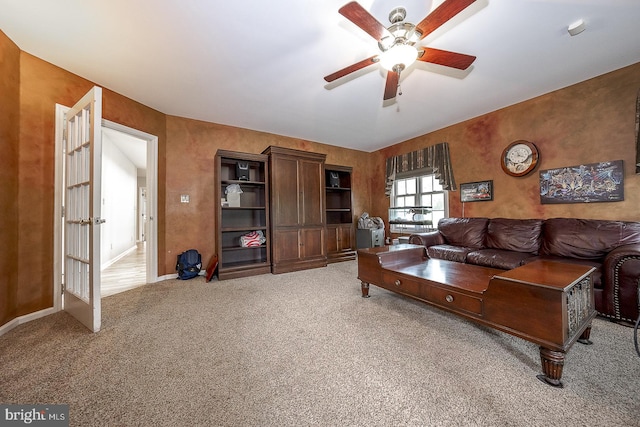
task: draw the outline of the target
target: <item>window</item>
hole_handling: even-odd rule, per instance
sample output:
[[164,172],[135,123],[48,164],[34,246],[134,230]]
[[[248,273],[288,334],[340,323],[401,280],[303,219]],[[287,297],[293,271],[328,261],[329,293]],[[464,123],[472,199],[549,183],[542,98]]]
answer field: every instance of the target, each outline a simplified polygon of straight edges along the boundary
[[[435,228],[440,219],[448,216],[447,191],[443,189],[433,174],[395,179],[391,199],[391,207],[396,209],[391,209],[389,215],[390,228],[391,232],[408,234],[415,232],[428,231]],[[418,207],[428,207],[428,209],[415,209]]]

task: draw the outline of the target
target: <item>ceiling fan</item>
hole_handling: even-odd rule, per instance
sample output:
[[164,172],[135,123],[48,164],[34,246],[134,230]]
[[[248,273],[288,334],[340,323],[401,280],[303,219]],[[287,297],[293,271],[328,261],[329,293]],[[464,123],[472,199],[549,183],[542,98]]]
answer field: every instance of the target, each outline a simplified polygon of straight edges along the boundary
[[386,27],[355,1],[348,3],[339,9],[339,13],[348,19],[378,41],[378,46],[382,53],[365,59],[324,77],[327,82],[332,82],[340,78],[378,62],[387,70],[384,100],[395,98],[399,87],[400,73],[412,64],[416,60],[464,70],[468,68],[477,57],[459,53],[426,47],[416,47],[415,44],[437,29],[477,0],[446,0],[416,25],[404,21],[407,11],[402,7],[394,8],[388,16],[392,26]]

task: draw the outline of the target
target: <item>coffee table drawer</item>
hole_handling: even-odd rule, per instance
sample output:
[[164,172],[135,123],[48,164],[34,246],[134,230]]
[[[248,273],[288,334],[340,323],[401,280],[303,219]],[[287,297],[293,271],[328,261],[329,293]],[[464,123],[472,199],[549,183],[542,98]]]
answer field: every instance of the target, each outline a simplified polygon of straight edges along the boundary
[[420,288],[420,284],[416,281],[399,277],[395,275],[387,273],[382,273],[382,279],[384,284],[386,288],[395,292],[398,292],[414,296],[419,296]]
[[443,289],[438,287],[428,286],[425,290],[427,300],[437,305],[457,311],[464,311],[478,315],[482,315],[482,299],[463,294],[453,291],[447,289]]

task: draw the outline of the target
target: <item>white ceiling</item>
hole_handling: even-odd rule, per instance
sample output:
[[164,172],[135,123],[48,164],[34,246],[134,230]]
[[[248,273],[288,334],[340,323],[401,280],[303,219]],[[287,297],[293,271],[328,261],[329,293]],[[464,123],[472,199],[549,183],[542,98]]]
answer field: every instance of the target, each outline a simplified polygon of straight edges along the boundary
[[[640,0],[479,0],[422,41],[422,45],[478,56],[469,73],[450,73],[432,64],[416,63],[404,72],[401,83],[403,94],[390,104],[382,102],[385,78],[377,63],[330,86],[322,77],[379,52],[376,41],[337,12],[348,0],[305,1],[301,0],[252,1],[238,0],[0,0],[0,29],[24,51],[167,114],[240,127],[370,152],[640,61]],[[361,4],[386,27],[390,10],[401,5],[407,9],[407,21],[417,23],[442,0],[360,0]],[[567,33],[567,26],[579,19],[585,19],[586,30],[573,38]]]
[[146,176],[147,164],[147,141],[141,139],[125,133],[103,126],[102,129],[102,136],[103,142],[107,141],[114,145],[132,164],[136,166],[138,172],[138,176]]

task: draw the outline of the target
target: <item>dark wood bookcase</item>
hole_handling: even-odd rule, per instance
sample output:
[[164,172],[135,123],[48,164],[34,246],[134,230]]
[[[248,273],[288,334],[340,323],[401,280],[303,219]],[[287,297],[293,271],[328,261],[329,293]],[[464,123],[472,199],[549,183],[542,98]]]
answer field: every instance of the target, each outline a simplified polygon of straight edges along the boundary
[[335,262],[355,259],[356,254],[355,250],[354,221],[354,216],[352,206],[352,185],[351,181],[352,171],[351,167],[332,165],[325,165],[325,188],[326,210],[327,234],[327,258],[328,262]]
[[[216,219],[217,239],[216,244],[219,261],[218,276],[220,280],[267,273],[271,272],[270,228],[268,172],[268,157],[264,155],[218,150],[215,157],[216,185]],[[241,237],[255,231],[261,231],[266,239],[264,245],[244,247],[241,243]],[[227,199],[226,188],[233,184],[239,185],[241,190],[239,207],[229,202],[222,202]],[[238,179],[237,169],[238,161],[248,168],[241,175],[249,175]]]

